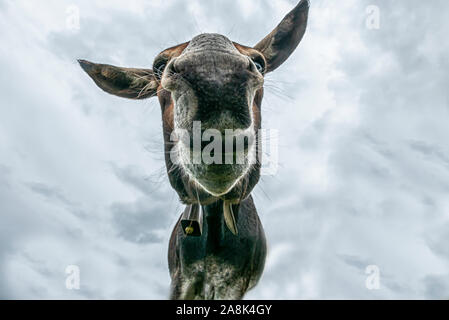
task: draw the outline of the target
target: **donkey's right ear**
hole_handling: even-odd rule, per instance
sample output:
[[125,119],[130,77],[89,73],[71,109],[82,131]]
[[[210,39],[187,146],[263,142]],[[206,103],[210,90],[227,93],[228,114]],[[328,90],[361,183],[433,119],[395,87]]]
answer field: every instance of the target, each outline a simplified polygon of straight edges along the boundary
[[310,5],[309,0],[301,0],[295,8],[287,14],[278,26],[254,47],[257,50],[263,54],[267,62],[266,72],[271,72],[280,66],[294,51],[302,39],[305,33],[307,25],[309,8]]
[[97,64],[84,60],[77,60],[83,69],[101,89],[108,93],[121,97],[133,99],[141,99],[148,98],[156,94],[158,86],[158,82],[151,69],[144,69],[124,68],[103,64]]

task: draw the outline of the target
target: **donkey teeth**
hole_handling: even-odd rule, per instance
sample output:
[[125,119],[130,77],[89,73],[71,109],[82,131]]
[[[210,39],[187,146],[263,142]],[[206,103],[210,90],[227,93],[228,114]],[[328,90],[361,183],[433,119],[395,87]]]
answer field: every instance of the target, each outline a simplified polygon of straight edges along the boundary
[[229,230],[235,235],[239,234],[238,233],[237,227],[233,211],[232,210],[232,204],[228,201],[224,201],[223,204],[223,209],[225,222]]

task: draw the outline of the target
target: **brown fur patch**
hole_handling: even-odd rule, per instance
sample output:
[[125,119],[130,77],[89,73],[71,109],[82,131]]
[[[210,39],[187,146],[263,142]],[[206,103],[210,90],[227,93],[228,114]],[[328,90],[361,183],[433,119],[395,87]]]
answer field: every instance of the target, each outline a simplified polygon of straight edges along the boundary
[[[170,93],[163,88],[160,82],[157,91],[157,95],[162,109],[163,123],[164,132],[171,133],[174,129],[174,102],[172,101]],[[159,56],[161,55],[169,61],[169,60],[182,54],[185,48],[188,46],[189,42],[186,42],[166,49],[159,54]]]
[[167,58],[170,59],[178,56],[181,55],[185,48],[188,46],[189,42],[186,42],[169,48],[163,51],[158,55],[162,55]]
[[253,48],[242,45],[235,42],[233,42],[233,43],[236,48],[240,53],[249,57],[253,57],[258,56],[262,57],[266,64],[266,60],[262,53],[257,50]]

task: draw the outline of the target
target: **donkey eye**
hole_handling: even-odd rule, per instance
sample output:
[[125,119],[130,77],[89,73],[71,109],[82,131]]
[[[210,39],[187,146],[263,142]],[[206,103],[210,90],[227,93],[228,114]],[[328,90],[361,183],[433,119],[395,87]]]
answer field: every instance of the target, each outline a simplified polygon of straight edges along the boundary
[[153,71],[155,75],[158,79],[161,79],[164,71],[167,64],[165,60],[161,59],[156,61],[155,62],[153,66]]
[[251,59],[255,66],[258,71],[263,74],[265,71],[265,62],[263,58],[259,56],[254,56],[256,57],[252,57]]
[[264,68],[261,63],[260,63],[256,61],[254,63],[257,69],[260,73],[263,73],[264,69]]
[[154,72],[157,77],[160,78],[161,78],[163,73],[166,66],[166,65],[167,64],[163,63],[154,68]]

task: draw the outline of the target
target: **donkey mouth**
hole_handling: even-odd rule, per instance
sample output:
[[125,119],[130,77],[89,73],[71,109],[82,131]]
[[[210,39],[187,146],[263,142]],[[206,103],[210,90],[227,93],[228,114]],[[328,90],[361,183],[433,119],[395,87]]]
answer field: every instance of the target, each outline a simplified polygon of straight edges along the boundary
[[217,144],[211,148],[211,145],[199,144],[200,148],[196,149],[192,147],[192,143],[190,146],[180,142],[178,146],[178,150],[181,155],[181,164],[184,170],[193,181],[208,193],[214,196],[219,197],[226,194],[237,185],[248,172],[254,162],[255,146],[253,139],[240,139],[243,141],[240,145],[235,143],[235,138],[227,147],[225,143]]
[[207,165],[203,164],[198,165],[192,164],[187,164],[185,168],[191,178],[207,192],[214,196],[218,197],[227,194],[233,187],[239,183],[241,179],[245,176],[249,168],[247,165],[231,164],[211,164]]

